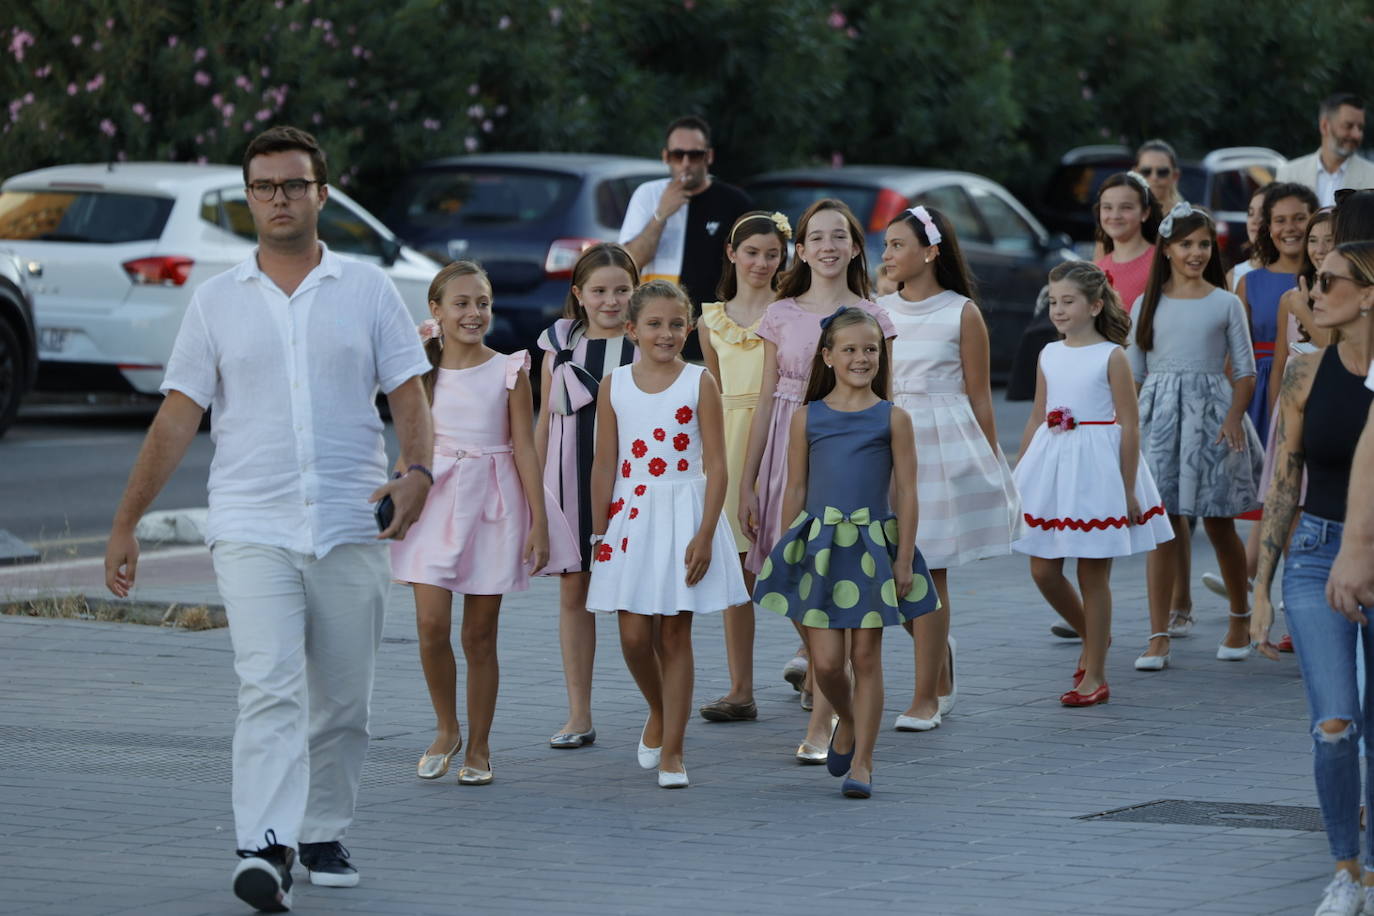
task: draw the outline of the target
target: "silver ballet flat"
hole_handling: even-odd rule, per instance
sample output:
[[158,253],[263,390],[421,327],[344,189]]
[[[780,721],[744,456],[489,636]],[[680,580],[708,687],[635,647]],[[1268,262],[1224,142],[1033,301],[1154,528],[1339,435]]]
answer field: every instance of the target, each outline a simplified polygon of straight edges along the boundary
[[798,748],[794,756],[797,761],[804,765],[818,765],[826,763],[828,752],[828,748],[818,748],[804,741]]
[[450,751],[444,754],[423,754],[417,765],[417,776],[422,779],[437,779],[445,775],[449,769],[451,757],[461,749],[462,739],[461,734],[457,741]]
[[550,748],[558,749],[573,749],[594,744],[596,737],[596,730],[592,728],[585,732],[564,732],[552,736],[549,741]]
[[493,774],[491,770],[483,770],[464,766],[459,770],[458,780],[459,784],[463,785],[476,786],[487,785],[493,782]]

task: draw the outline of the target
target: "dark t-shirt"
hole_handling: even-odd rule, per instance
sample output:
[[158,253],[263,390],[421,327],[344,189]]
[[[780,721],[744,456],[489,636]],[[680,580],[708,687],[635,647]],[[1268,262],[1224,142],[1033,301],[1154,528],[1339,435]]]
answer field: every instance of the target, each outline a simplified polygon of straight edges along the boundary
[[721,278],[725,243],[728,234],[738,217],[751,208],[751,200],[741,189],[714,179],[706,190],[690,198],[687,207],[687,219],[680,277],[680,282],[695,303],[716,301],[716,288]]

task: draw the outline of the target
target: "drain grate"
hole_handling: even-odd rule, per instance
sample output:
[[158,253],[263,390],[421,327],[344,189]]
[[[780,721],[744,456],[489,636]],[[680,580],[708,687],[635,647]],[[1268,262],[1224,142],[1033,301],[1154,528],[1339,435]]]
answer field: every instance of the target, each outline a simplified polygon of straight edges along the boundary
[[1311,807],[1186,800],[1165,799],[1078,817],[1081,820],[1103,820],[1160,824],[1263,828],[1268,829],[1322,832],[1324,828],[1319,809]]

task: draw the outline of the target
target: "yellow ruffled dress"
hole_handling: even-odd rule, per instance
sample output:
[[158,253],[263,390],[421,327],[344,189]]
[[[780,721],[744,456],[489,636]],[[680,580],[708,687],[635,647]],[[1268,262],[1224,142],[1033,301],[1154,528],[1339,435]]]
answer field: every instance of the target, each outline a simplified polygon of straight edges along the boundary
[[701,321],[710,331],[709,342],[718,358],[724,415],[724,430],[729,480],[724,512],[727,517],[739,553],[747,552],[751,544],[741,531],[737,517],[740,487],[751,421],[758,401],[763,367],[763,340],[757,335],[758,322],[747,328],[740,326],[729,317],[722,302],[703,303]]

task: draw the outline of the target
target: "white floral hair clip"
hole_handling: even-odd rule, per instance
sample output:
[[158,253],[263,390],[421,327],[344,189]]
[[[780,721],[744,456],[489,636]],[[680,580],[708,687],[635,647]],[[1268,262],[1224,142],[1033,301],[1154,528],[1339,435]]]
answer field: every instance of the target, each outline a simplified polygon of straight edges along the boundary
[[1196,212],[1187,201],[1179,201],[1169,212],[1161,222],[1158,228],[1159,237],[1172,238],[1175,219],[1185,218],[1192,215]]
[[793,236],[792,228],[785,214],[776,211],[771,214],[771,219],[786,240],[791,240]]
[[427,342],[431,340],[442,340],[442,330],[438,321],[432,317],[423,321],[418,327],[419,336],[422,342]]
[[921,222],[924,228],[928,246],[939,244],[942,240],[942,236],[927,209],[923,205],[919,205],[906,211]]

